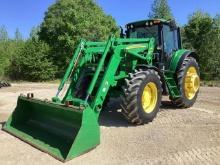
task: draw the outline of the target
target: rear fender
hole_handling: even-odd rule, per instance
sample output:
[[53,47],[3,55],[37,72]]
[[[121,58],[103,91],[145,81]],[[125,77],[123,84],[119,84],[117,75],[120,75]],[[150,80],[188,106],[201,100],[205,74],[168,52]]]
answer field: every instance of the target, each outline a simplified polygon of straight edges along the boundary
[[176,72],[179,68],[181,65],[183,61],[186,57],[192,57],[196,59],[196,60],[198,59],[197,54],[193,51],[188,50],[184,49],[183,49],[176,51],[172,57],[169,67],[169,70],[174,72],[175,74]]

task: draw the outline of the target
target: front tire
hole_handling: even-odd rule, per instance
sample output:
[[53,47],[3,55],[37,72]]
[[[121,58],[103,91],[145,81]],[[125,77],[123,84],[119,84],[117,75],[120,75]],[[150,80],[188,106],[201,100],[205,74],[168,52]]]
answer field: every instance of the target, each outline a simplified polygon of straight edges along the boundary
[[149,70],[139,70],[129,74],[129,78],[125,80],[125,85],[123,89],[122,103],[121,105],[122,109],[122,113],[129,122],[137,125],[147,123],[152,121],[156,116],[159,109],[161,103],[162,91],[162,84],[160,80],[160,77],[156,71],[151,69],[147,69]]

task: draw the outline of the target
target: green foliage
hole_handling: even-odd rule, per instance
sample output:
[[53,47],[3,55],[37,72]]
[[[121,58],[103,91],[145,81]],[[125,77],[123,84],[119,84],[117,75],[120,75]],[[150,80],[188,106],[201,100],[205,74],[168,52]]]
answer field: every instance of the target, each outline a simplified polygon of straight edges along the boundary
[[207,79],[214,79],[214,77],[219,80],[220,76],[220,53],[219,55],[220,49],[220,19],[219,15],[217,15],[214,20],[208,13],[204,13],[200,11],[196,11],[198,12],[193,13],[189,18],[188,24],[184,27],[184,43],[188,48],[192,48],[196,51],[198,55],[198,59],[200,66],[201,74],[202,78]]
[[15,40],[17,41],[21,41],[22,39],[22,35],[18,28],[17,28],[15,32]]
[[0,41],[4,41],[8,40],[8,34],[5,26],[0,26]]
[[12,59],[17,55],[17,51],[21,48],[24,43],[23,41],[16,41],[12,40],[9,40],[5,41],[0,41],[0,77],[7,77],[7,76],[9,72],[9,68],[11,64]]
[[18,55],[13,59],[11,67],[11,71],[12,75],[11,76],[16,79],[20,79],[32,81],[42,81],[49,80],[53,79],[55,75],[56,67],[54,66],[49,58],[49,55],[50,51],[49,46],[45,43],[41,41],[35,40],[28,40],[23,47],[19,50]]
[[0,77],[4,76],[5,72],[5,70],[10,64],[8,56],[7,58],[8,52],[7,52],[8,50],[8,43],[7,45],[5,41],[0,41]]
[[211,16],[207,13],[204,13],[200,11],[196,11],[198,12],[193,13],[189,18],[188,24],[184,27],[185,35],[189,43],[190,42],[192,46],[192,47],[199,51],[200,47],[205,40],[204,40],[207,35],[211,32],[213,24],[213,20]]
[[50,7],[46,13],[43,23],[41,25],[41,29],[39,33],[40,39],[44,41],[49,44],[52,49],[53,60],[55,64],[59,67],[59,71],[63,72],[71,57],[74,49],[79,42],[80,39],[82,38],[94,41],[107,39],[109,35],[118,31],[115,21],[111,16],[105,14],[101,8],[92,0],[60,0]]
[[19,30],[17,28],[16,33],[17,35],[18,33],[18,38],[16,38],[20,40],[12,40],[8,38],[8,34],[6,29],[5,26],[1,26],[0,29],[0,78],[4,77],[8,77],[9,72],[9,68],[11,64],[12,59],[16,56],[18,51],[24,44],[23,40],[22,42],[21,34],[19,34]]
[[[49,8],[45,15],[43,23],[39,26],[32,28],[29,40],[24,41],[19,29],[16,30],[14,39],[9,39],[7,31],[5,26],[0,26],[0,78],[9,76],[13,79],[20,79],[32,81],[41,81],[53,79],[58,70],[60,76],[64,72],[75,48],[81,38],[82,38],[94,41],[100,40],[104,40],[111,34],[118,31],[115,21],[111,16],[104,14],[103,10],[96,4],[94,0],[59,0]],[[188,22],[181,30],[183,47],[197,51],[202,78],[209,80],[220,79],[220,14],[218,14],[213,18],[207,13],[197,11],[190,15]],[[173,19],[167,0],[154,0],[152,6],[152,10],[149,14],[149,18],[156,18]]]
[[154,0],[154,1],[151,7],[151,11],[148,16],[150,19],[157,18],[162,18],[167,20],[169,19],[173,19],[173,14],[172,16],[171,10],[168,4],[167,0]]
[[218,25],[216,28],[214,25],[214,27],[210,32],[205,38],[205,42],[202,43],[200,48],[199,50],[199,54],[201,54],[202,59],[202,68],[204,73],[204,77],[209,80],[216,80],[220,79],[220,33],[219,22],[214,22],[214,24],[217,23]]
[[220,14],[216,14],[216,15],[213,20],[214,22],[214,28],[220,28]]
[[30,36],[29,35],[30,39],[38,40],[39,39],[39,35],[38,34],[40,30],[40,26],[36,26],[38,27],[34,27],[31,29]]
[[188,50],[193,50],[194,49],[191,44],[188,40],[188,38],[186,36],[184,27],[181,27],[180,30],[181,34],[182,44],[183,48],[190,49]]

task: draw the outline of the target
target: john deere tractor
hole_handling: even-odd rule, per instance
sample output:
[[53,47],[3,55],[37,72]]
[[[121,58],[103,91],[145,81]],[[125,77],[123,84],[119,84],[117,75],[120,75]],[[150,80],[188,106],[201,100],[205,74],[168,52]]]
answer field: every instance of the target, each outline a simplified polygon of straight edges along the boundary
[[63,161],[69,160],[97,146],[100,142],[100,130],[98,122],[99,114],[109,97],[122,97],[122,101],[121,105],[123,114],[130,123],[138,125],[150,122],[156,117],[160,107],[162,94],[168,95],[175,106],[182,108],[187,108],[192,106],[197,98],[200,83],[198,62],[196,61],[197,55],[192,51],[183,49],[181,43],[180,30],[176,25],[174,21],[168,21],[159,19],[134,22],[127,24],[125,34],[122,30],[120,39],[110,35],[109,40],[102,42],[94,42],[81,40],[75,51],[64,76],[59,86],[56,96],[52,98],[52,101],[35,99],[33,93],[28,93],[27,96],[22,95],[18,97],[17,107],[4,126],[3,129],[19,138]]

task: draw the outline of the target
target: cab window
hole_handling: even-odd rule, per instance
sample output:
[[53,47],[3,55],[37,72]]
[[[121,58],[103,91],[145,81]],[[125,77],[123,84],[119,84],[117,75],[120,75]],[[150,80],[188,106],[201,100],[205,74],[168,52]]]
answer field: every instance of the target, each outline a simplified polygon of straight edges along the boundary
[[156,25],[148,27],[140,27],[134,28],[129,30],[129,38],[155,38],[156,42],[157,45],[158,43],[158,26]]
[[164,25],[163,28],[163,34],[164,44],[163,42],[164,46],[164,50],[165,54],[170,55],[173,51],[178,49],[178,42],[177,38],[178,40],[177,30],[170,30],[170,27],[166,25]]

